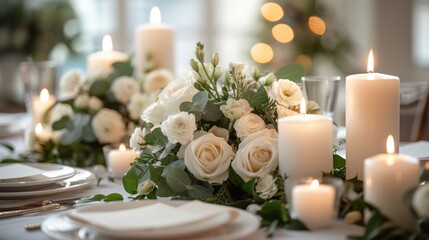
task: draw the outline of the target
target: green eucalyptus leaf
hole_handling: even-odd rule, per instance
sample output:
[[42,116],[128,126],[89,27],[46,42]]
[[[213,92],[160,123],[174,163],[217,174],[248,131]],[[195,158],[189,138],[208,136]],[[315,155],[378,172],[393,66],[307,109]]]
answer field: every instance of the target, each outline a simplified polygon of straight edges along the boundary
[[65,145],[69,145],[74,143],[81,139],[83,133],[83,129],[81,128],[76,128],[72,131],[68,131],[64,132],[64,133],[61,137],[61,144]]
[[205,107],[202,113],[202,116],[201,116],[203,120],[208,121],[214,122],[218,121],[223,118],[223,114],[222,112],[217,105],[210,103],[208,103]]
[[254,93],[249,103],[251,107],[260,107],[263,105],[264,105],[268,104],[269,100],[269,98],[267,93],[265,90],[264,86],[259,86],[257,89],[256,93]]
[[164,178],[161,176],[164,169],[163,167],[154,167],[152,164],[150,167],[149,165],[150,179],[150,180],[154,182],[154,183],[158,185],[158,183]]
[[96,141],[97,140],[95,135],[92,129],[91,125],[87,124],[89,125],[84,126],[83,129],[82,139],[83,141],[91,143]]
[[168,142],[168,138],[163,134],[160,128],[157,128],[152,131],[152,132],[145,135],[145,140],[147,144],[152,145],[159,145],[166,146]]
[[161,159],[162,159],[166,157],[170,154],[171,150],[173,150],[175,148],[177,144],[167,143],[167,145],[164,149],[164,150],[159,157]]
[[187,187],[188,193],[189,196],[196,199],[202,199],[206,198],[214,196],[213,195],[213,193],[207,188],[203,186],[199,185],[191,185]]
[[208,93],[205,91],[200,91],[193,96],[192,101],[194,105],[198,106],[201,110],[204,109],[208,101]]
[[0,145],[12,152],[14,151],[14,147],[11,145],[7,143],[0,143]]
[[173,191],[167,182],[166,179],[162,178],[161,178],[159,182],[157,184],[157,193],[156,191],[157,196],[162,197],[169,197],[176,196],[177,194],[174,190]]
[[122,179],[122,182],[125,190],[130,194],[135,194],[137,193],[138,183],[139,180],[137,176],[136,169],[135,165],[132,165],[132,166],[125,174]]
[[74,126],[81,127],[87,126],[90,122],[91,118],[90,115],[86,114],[81,114],[77,113],[79,114],[75,114],[72,120],[74,125]]
[[339,155],[338,154],[334,154],[333,157],[333,165],[334,169],[337,169],[345,167],[345,159]]
[[110,88],[111,83],[109,81],[103,80],[97,80],[93,82],[89,90],[89,94],[92,96],[103,97],[106,95]]
[[15,159],[5,158],[7,159],[2,159],[0,162],[1,163],[22,163],[23,161]]
[[229,177],[228,177],[231,182],[235,185],[239,187],[241,187],[244,183],[244,182],[240,176],[234,171],[232,167],[230,167],[229,170]]
[[114,69],[114,71],[118,72],[118,75],[121,76],[132,76],[133,74],[133,68],[131,64],[131,62],[116,62],[112,65]]
[[185,160],[177,160],[167,165],[163,170],[161,176],[164,178],[168,176],[166,175],[169,175],[170,170],[174,169],[178,169],[176,168],[183,170],[186,168],[184,161]]
[[279,69],[275,74],[278,80],[279,79],[288,79],[297,83],[300,83],[303,76],[305,76],[305,70],[300,64],[296,63],[291,63],[293,64],[289,64]]
[[56,121],[52,124],[52,128],[54,131],[63,129],[67,127],[71,122],[71,118],[70,120],[69,116],[63,116],[62,118]]
[[302,222],[296,219],[292,219],[286,223],[285,226],[286,229],[295,230],[309,230],[307,226]]
[[102,201],[105,197],[105,195],[101,194],[97,194],[89,197],[85,197],[79,200],[76,204],[77,205],[78,205],[91,202]]
[[146,195],[147,199],[156,200],[157,198],[157,192],[155,187],[150,193]]
[[175,168],[171,169],[166,177],[166,180],[171,189],[179,193],[184,192],[191,183],[191,180],[188,175],[185,171],[179,168]]
[[247,193],[248,194],[253,196],[255,192],[255,189],[256,179],[253,179],[249,181],[244,183],[241,187],[243,191]]
[[122,195],[118,193],[112,193],[107,195],[101,200],[105,202],[118,201],[122,201],[124,200]]
[[173,162],[174,162],[178,159],[176,155],[174,154],[168,154],[167,156],[160,160],[162,164],[162,165],[166,166]]
[[256,213],[259,215],[265,220],[272,221],[278,219],[280,222],[285,223],[289,220],[288,214],[284,203],[278,200],[271,200],[263,205],[261,209]]
[[180,105],[179,109],[181,110],[179,111],[188,112],[193,108],[193,103],[191,102],[182,102]]

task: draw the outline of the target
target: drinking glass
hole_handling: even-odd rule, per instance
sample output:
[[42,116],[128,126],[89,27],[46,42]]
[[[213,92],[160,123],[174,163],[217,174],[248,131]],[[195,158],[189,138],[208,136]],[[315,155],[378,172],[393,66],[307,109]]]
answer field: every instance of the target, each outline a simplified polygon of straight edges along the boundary
[[328,116],[332,118],[334,117],[334,112],[336,104],[338,92],[340,87],[341,77],[339,76],[307,76],[303,77],[302,76],[303,92],[308,102],[310,100],[316,102],[320,107],[322,114]]

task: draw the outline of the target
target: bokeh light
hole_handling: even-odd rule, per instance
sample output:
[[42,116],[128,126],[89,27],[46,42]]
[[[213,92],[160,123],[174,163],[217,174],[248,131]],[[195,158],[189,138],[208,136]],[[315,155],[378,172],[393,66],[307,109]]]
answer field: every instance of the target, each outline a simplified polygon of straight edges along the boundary
[[308,25],[311,31],[315,34],[320,36],[324,34],[326,30],[326,25],[324,21],[320,18],[315,16],[311,16],[308,21]]
[[261,13],[264,18],[269,21],[274,22],[280,20],[284,15],[283,9],[282,8],[279,4],[272,2],[267,2],[269,3],[265,3],[261,8]]
[[274,52],[273,54],[273,49],[268,44],[262,43],[256,43],[251,49],[251,56],[254,61],[262,64],[270,62],[273,58]]
[[276,24],[272,29],[272,34],[273,36],[278,42],[283,43],[287,43],[293,40],[294,36],[294,32],[292,28],[288,25],[286,24]]
[[306,70],[311,69],[312,65],[312,60],[308,55],[300,54],[302,55],[298,55],[296,59],[296,62],[302,65]]

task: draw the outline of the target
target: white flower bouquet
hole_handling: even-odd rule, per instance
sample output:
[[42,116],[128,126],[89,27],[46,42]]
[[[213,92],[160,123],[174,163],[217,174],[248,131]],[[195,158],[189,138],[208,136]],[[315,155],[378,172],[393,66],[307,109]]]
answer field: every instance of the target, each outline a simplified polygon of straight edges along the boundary
[[59,94],[60,99],[44,114],[44,124],[50,134],[49,139],[40,139],[36,137],[37,151],[41,156],[39,161],[48,162],[57,162],[82,167],[105,163],[102,147],[107,144],[116,144],[127,142],[131,132],[135,127],[144,109],[155,101],[160,89],[164,88],[174,77],[168,70],[162,69],[153,70],[140,77],[136,77],[130,62],[118,62],[113,64],[113,69],[109,72],[98,69],[91,72],[85,77],[79,70],[72,70],[64,74],[60,79]]

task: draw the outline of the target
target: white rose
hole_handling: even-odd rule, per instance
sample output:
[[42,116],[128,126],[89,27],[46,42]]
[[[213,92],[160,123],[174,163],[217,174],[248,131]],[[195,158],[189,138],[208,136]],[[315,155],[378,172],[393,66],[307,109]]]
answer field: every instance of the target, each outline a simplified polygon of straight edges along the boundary
[[141,114],[141,119],[146,122],[149,122],[155,125],[158,125],[166,119],[168,115],[166,113],[166,109],[164,105],[159,103],[160,102],[155,102],[150,105],[144,110],[142,116]]
[[150,193],[156,186],[156,184],[152,181],[148,180],[141,183],[140,182],[137,189],[137,193],[140,195],[146,195]]
[[163,88],[171,81],[172,81],[173,77],[172,73],[167,69],[160,69],[152,71],[146,75],[144,82],[144,90],[148,92],[155,92],[162,89]]
[[217,126],[213,126],[208,132],[213,133],[215,136],[224,138],[226,142],[227,141],[229,140],[229,131],[227,129],[218,127]]
[[268,174],[268,175],[260,177],[255,187],[256,192],[259,193],[259,197],[266,200],[266,199],[270,199],[272,197],[276,194],[278,190],[276,182],[277,179],[275,178],[270,174]]
[[125,125],[121,116],[119,113],[111,109],[103,108],[93,117],[91,124],[93,131],[99,142],[103,144],[108,143],[116,143],[120,141],[125,134]]
[[66,98],[70,97],[74,97],[78,92],[80,84],[83,82],[83,76],[80,70],[71,70],[67,72],[60,78],[59,83],[59,85],[60,97],[64,97]]
[[102,108],[104,104],[103,103],[100,99],[94,96],[93,96],[89,98],[88,105],[89,109],[93,112],[96,112]]
[[298,115],[301,114],[293,110],[288,108],[281,105],[277,105],[277,108],[278,118]]
[[278,143],[277,141],[278,135],[275,129],[265,129],[248,135],[244,141],[240,143],[236,156],[231,165],[235,172],[246,182],[254,178],[259,178],[264,176],[275,170],[278,164]]
[[276,100],[279,104],[284,106],[287,107],[295,106],[300,104],[303,96],[302,92],[298,85],[292,81],[283,79],[279,79],[278,81],[273,82],[272,87],[273,85],[273,90],[275,94]]
[[136,94],[132,96],[130,101],[127,106],[127,109],[130,115],[131,119],[138,119],[145,109],[152,103],[153,103],[154,99],[155,98],[150,95],[146,94]]
[[197,129],[195,121],[195,116],[186,112],[181,112],[174,115],[170,115],[161,125],[161,129],[162,133],[168,137],[169,142],[174,144],[179,142],[180,144],[184,145],[190,142],[193,138],[193,134]]
[[419,217],[429,218],[429,184],[425,184],[425,185],[418,187],[413,196],[412,201],[412,206],[415,211]]
[[52,109],[50,113],[50,125],[52,126],[53,123],[61,119],[62,117],[67,116],[71,118],[74,114],[72,107],[70,105],[61,103],[57,103]]
[[140,150],[141,145],[145,143],[144,137],[146,134],[146,128],[142,129],[140,127],[136,127],[138,128],[135,128],[133,133],[131,135],[129,142],[130,146],[135,152],[139,152]]
[[238,119],[242,116],[249,113],[253,110],[247,100],[243,99],[236,100],[234,99],[228,99],[225,105],[220,106],[220,110],[223,112],[224,116],[231,120],[232,121]]
[[194,88],[194,81],[191,73],[186,77],[178,78],[169,83],[159,94],[159,103],[164,105],[166,111],[168,115],[179,113],[180,111],[179,107],[181,103],[187,101],[191,102],[194,94],[198,92],[198,90]]
[[138,84],[135,79],[134,79],[130,77],[124,76],[118,78],[113,81],[113,83],[110,88],[114,96],[117,101],[123,104],[127,104],[130,100],[132,95],[136,94],[139,90],[139,88]]
[[87,108],[89,100],[89,95],[85,93],[83,94],[81,94],[76,97],[73,103],[76,108],[80,108],[82,109]]
[[236,132],[238,137],[243,140],[245,138],[250,134],[266,128],[266,125],[264,121],[261,117],[256,114],[252,113],[251,113],[244,115],[237,120],[234,125],[234,128]]
[[209,133],[191,142],[187,147],[185,151],[185,164],[187,168],[197,179],[211,183],[221,183],[227,180],[229,172],[228,171],[231,161],[234,156],[234,153],[232,148],[223,138],[217,137],[211,133]]

